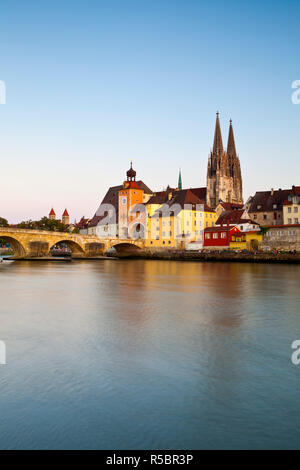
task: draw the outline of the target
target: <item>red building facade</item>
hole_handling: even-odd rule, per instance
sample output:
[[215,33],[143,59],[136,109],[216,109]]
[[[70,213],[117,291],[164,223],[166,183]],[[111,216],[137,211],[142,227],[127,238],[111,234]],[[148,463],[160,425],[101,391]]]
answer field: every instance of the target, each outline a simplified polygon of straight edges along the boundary
[[224,249],[229,248],[230,242],[232,241],[232,237],[242,236],[242,232],[236,227],[224,226],[217,226],[205,228],[204,233],[203,248],[209,248]]

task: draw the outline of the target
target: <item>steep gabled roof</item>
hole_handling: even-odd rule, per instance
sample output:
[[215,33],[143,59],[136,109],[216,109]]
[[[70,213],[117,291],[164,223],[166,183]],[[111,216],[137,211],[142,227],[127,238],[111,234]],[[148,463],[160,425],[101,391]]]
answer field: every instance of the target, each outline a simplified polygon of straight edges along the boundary
[[292,193],[292,189],[288,189],[284,190],[279,189],[274,191],[266,191],[256,192],[251,201],[249,211],[250,213],[259,212],[266,212],[274,210],[274,204],[278,207],[275,209],[282,209],[283,204],[287,200],[289,195]]
[[[123,185],[117,185],[119,186],[110,187],[107,192],[102,201],[100,206],[105,204],[109,204],[113,206],[115,210],[116,219],[116,223],[118,223],[118,218],[119,206],[118,208],[119,191],[123,189]],[[96,213],[89,223],[89,227],[94,227],[98,225],[105,217],[107,217],[106,211],[102,216],[97,215],[98,209]],[[142,180],[135,182],[129,182],[131,183],[135,183],[135,187],[143,190],[147,194],[152,194],[152,192],[149,188]]]
[[205,187],[200,187],[198,188],[190,188],[191,191],[200,199],[204,201],[206,201],[207,192],[207,188]]
[[153,194],[153,192],[143,181],[139,180],[138,182],[137,180],[137,183],[141,190],[142,189],[143,189],[145,194]]
[[[184,209],[184,205],[191,205],[193,210],[197,210],[197,205],[203,206],[204,212],[215,212],[211,208],[192,191],[192,189],[187,189],[183,190],[177,190],[173,192],[171,199],[168,199],[163,203],[168,206],[172,209],[173,208],[175,215],[178,215],[181,210]],[[155,213],[160,213],[164,216],[163,212],[159,208]]]
[[160,191],[162,192],[158,192],[154,193],[146,203],[146,205],[157,204],[162,204],[167,201],[168,197],[167,191]]
[[242,204],[226,202],[221,202],[220,205],[227,211],[229,211],[241,209],[245,206]]
[[240,209],[236,210],[231,210],[222,212],[216,222],[216,225],[224,225],[228,224],[231,225],[235,225],[246,224],[247,223],[255,225],[259,225],[258,223],[252,220],[244,209]]

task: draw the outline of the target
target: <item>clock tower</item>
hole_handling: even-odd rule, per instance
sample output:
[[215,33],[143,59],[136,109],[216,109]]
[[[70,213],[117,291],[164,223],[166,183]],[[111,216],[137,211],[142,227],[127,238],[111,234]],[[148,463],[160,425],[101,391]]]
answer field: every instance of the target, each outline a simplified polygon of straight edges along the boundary
[[140,188],[136,181],[136,171],[132,167],[132,162],[130,168],[127,172],[127,180],[124,182],[122,187],[119,191],[119,204],[118,202],[119,214],[118,220],[119,228],[119,238],[128,238],[130,235],[130,224],[137,218],[137,214],[131,212],[134,212],[134,209],[137,204],[143,204],[143,198],[144,190]]

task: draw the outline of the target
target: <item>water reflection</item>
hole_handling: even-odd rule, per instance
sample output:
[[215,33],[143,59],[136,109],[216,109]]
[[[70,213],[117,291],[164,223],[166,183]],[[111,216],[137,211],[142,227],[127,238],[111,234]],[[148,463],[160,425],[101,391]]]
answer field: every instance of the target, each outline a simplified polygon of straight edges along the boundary
[[8,365],[0,369],[1,448],[225,448],[298,447],[297,436],[300,413],[297,396],[298,372],[290,363],[290,343],[300,335],[299,266],[124,260],[108,260],[100,262],[47,263],[17,262],[0,268],[0,338],[7,342]]

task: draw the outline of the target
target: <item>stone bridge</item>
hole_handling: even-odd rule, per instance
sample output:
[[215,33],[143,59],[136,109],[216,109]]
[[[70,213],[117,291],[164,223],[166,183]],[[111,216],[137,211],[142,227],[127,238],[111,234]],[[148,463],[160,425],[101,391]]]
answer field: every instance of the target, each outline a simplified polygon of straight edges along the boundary
[[10,228],[0,228],[0,238],[10,244],[14,252],[14,258],[22,258],[45,257],[50,255],[50,251],[55,245],[63,243],[71,250],[73,258],[80,258],[100,256],[105,254],[111,248],[115,248],[118,256],[128,256],[137,254],[144,249],[144,240],[122,239],[117,238],[111,239],[104,239],[93,236],[60,232],[44,231]]

